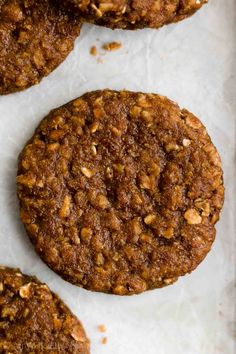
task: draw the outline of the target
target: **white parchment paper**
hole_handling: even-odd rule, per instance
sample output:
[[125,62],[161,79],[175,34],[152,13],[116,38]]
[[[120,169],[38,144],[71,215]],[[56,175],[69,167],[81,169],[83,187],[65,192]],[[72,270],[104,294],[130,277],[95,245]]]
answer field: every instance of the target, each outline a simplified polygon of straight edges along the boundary
[[[85,25],[72,53],[62,65],[39,85],[19,94],[0,97],[0,264],[19,267],[25,272],[33,274],[49,284],[51,288],[59,294],[83,322],[91,340],[91,354],[235,354],[235,240],[236,236],[235,217],[235,148],[236,84],[236,4],[235,0],[210,0],[209,4],[190,19],[176,25],[168,26],[159,30],[125,31],[114,31],[89,25]],[[217,226],[218,232],[216,241],[210,254],[194,273],[181,279],[173,286],[132,297],[119,297],[92,293],[66,283],[44,265],[34,251],[19,220],[15,186],[16,163],[19,152],[41,119],[52,109],[88,91],[101,88],[126,89],[160,93],[176,101],[183,107],[187,108],[201,118],[221,154],[225,171],[226,200],[221,219]],[[103,63],[97,62],[97,58],[89,54],[90,47],[95,44],[99,49],[106,41],[121,41],[123,45],[119,51],[104,54],[99,50]],[[104,324],[108,331],[102,335],[97,329],[98,324]],[[104,335],[109,339],[106,345],[99,343]]]

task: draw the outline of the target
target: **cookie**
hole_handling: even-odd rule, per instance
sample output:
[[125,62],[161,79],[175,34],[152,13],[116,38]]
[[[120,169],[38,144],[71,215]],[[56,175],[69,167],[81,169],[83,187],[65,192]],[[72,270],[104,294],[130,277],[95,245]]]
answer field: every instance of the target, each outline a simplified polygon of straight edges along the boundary
[[80,15],[87,20],[96,24],[106,26],[114,29],[118,28],[125,29],[135,29],[148,27],[153,28],[158,28],[166,24],[176,22],[184,19],[192,15],[204,5],[208,0],[135,0],[131,1],[125,0],[100,0],[96,1],[92,0],[64,0],[65,3],[76,11],[79,11]]
[[51,292],[47,285],[39,282],[36,278],[22,274],[18,269],[13,269],[2,267],[0,269],[0,296],[1,300],[0,309],[0,353],[20,354],[41,353],[47,354],[52,353],[62,354],[66,353],[75,354],[89,354],[89,343],[84,330],[80,322],[71,312],[58,296]]
[[215,237],[215,224],[218,219],[224,196],[224,191],[220,158],[203,125],[195,116],[166,98],[155,94],[146,94],[123,91],[119,92],[106,90],[89,93],[51,112],[40,124],[31,140],[27,143],[20,156],[17,180],[21,214],[21,218],[38,254],[51,268],[65,279],[86,289],[122,295],[139,293],[149,289],[159,288],[172,283],[180,276],[190,272],[202,261],[210,249]]
[[75,15],[65,11],[51,0],[43,0],[39,1],[33,0],[0,0],[0,94],[7,94],[25,89],[40,82],[42,78],[52,72],[68,55],[73,48],[74,42],[76,38],[79,34],[81,25]]

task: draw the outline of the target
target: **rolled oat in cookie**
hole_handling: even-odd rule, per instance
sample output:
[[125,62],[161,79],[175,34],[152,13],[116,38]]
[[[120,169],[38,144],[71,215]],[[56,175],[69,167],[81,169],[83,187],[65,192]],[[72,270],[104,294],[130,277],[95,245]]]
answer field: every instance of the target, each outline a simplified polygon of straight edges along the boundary
[[58,296],[51,292],[47,285],[40,282],[35,277],[24,275],[17,269],[13,269],[4,267],[0,267],[0,296],[1,300],[0,307],[0,353],[23,354],[39,353],[49,354],[53,353],[62,354],[66,353],[73,354],[89,354],[89,341],[86,336],[85,332],[81,323],[71,312]]
[[67,7],[71,8],[75,11],[79,12],[84,19],[99,25],[107,26],[113,29],[117,28],[126,29],[133,29],[149,27],[152,28],[158,28],[166,24],[176,22],[184,19],[192,15],[204,5],[208,0],[97,0],[99,1],[91,0],[63,0]]
[[80,34],[80,22],[76,16],[69,11],[65,11],[52,0],[43,0],[39,1],[33,0],[0,0],[0,94],[7,94],[25,89],[40,82],[42,78],[52,72],[68,55],[73,48],[75,39]]
[[46,263],[66,280],[90,290],[123,295],[140,293],[146,290],[165,286],[176,281],[178,277],[194,270],[210,250],[215,237],[215,224],[218,220],[224,197],[221,160],[205,128],[198,118],[165,97],[154,94],[104,90],[87,93],[81,97],[51,112],[41,123],[19,157],[19,166],[17,180],[22,221],[37,252]]

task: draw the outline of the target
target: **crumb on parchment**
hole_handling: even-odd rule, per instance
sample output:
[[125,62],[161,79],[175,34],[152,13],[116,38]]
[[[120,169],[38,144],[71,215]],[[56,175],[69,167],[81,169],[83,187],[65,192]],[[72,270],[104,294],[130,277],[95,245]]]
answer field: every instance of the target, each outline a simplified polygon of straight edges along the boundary
[[[101,324],[97,326],[99,332],[101,333],[105,333],[107,330],[104,324]],[[103,337],[100,339],[100,343],[104,345],[107,344],[108,339],[106,338],[108,337]]]
[[103,337],[101,340],[101,342],[103,345],[107,344],[107,340],[108,341],[107,337]]
[[106,332],[106,328],[104,324],[100,324],[98,327],[99,332],[103,333]]
[[97,54],[97,47],[96,46],[92,46],[90,49],[90,54],[94,56],[98,55]]
[[122,47],[122,43],[118,42],[111,42],[107,43],[103,45],[103,49],[107,51],[112,51],[120,49]]
[[102,63],[103,61],[101,58],[101,56],[105,56],[103,55],[107,54],[102,51],[99,50],[101,49],[107,52],[111,52],[120,49],[122,46],[123,45],[119,42],[117,42],[113,41],[115,42],[110,42],[106,43],[103,45],[98,50],[97,46],[93,45],[91,46],[89,51],[90,55],[94,56],[94,57],[98,56],[97,61],[98,63]]

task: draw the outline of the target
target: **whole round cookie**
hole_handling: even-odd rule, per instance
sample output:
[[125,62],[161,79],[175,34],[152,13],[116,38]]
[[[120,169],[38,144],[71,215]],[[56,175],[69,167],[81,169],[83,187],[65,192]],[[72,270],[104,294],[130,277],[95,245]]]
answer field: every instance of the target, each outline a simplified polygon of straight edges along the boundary
[[42,353],[46,354],[53,353],[62,354],[66,353],[75,354],[89,354],[89,343],[82,325],[78,319],[74,316],[64,303],[60,300],[58,296],[51,292],[47,285],[39,282],[36,278],[22,274],[18,269],[0,267],[0,352],[3,353],[19,354]]
[[39,1],[33,0],[0,0],[0,94],[6,94],[25,89],[35,84],[39,83],[42,78],[52,72],[67,56],[73,48],[74,41],[79,34],[81,25],[75,15],[65,11],[51,0],[43,0]]
[[87,20],[96,24],[106,26],[112,28],[133,29],[149,27],[152,28],[158,28],[166,24],[179,21],[192,15],[205,4],[209,0],[128,0],[64,0],[67,6],[75,10],[79,11],[80,15]]
[[215,237],[215,224],[218,219],[224,196],[220,158],[203,125],[196,117],[167,98],[154,94],[135,93],[124,91],[118,92],[106,90],[89,93],[51,112],[40,124],[31,140],[27,144],[20,156],[17,181],[22,220],[38,254],[51,268],[65,279],[87,289],[123,295],[137,293],[173,283],[180,276],[192,271],[204,258],[210,249]]

